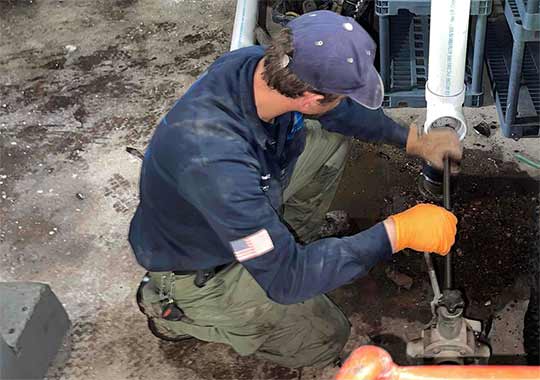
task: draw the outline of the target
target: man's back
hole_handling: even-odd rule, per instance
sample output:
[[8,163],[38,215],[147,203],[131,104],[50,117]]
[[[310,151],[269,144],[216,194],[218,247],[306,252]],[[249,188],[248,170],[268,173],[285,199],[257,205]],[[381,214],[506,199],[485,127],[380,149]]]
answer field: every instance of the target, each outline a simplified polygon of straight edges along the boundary
[[253,138],[247,125],[250,120],[245,120],[242,99],[252,98],[251,94],[243,94],[238,90],[248,87],[252,80],[247,75],[252,72],[262,54],[261,48],[253,48],[239,53],[229,54],[214,63],[209,69],[174,106],[162,120],[157,128],[146,152],[141,174],[140,191],[141,201],[131,225],[129,238],[140,264],[149,270],[190,270],[219,265],[232,260],[226,247],[212,231],[201,209],[193,204],[188,193],[206,190],[189,188],[194,184],[181,173],[191,165],[203,165],[205,160],[209,161],[231,152],[234,146],[248,145]]
[[140,203],[131,225],[129,238],[139,263],[148,270],[158,271],[173,270],[192,270],[212,267],[233,261],[228,242],[221,241],[208,222],[206,214],[214,212],[206,205],[196,205],[192,195],[201,192],[218,192],[224,189],[202,189],[192,188],[195,184],[187,173],[188,169],[241,152],[249,159],[251,145],[255,144],[254,124],[258,124],[252,92],[253,72],[263,53],[262,47],[253,47],[225,55],[216,61],[176,104],[162,120],[157,128],[146,152],[141,173],[140,188]]

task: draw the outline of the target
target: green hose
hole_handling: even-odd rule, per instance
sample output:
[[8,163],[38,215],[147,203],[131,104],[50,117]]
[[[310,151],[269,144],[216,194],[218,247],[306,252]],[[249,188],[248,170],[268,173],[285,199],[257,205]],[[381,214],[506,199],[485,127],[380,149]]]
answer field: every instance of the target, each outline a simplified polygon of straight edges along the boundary
[[517,153],[514,155],[516,159],[528,165],[537,169],[540,169],[540,162],[535,160],[533,160],[519,153]]

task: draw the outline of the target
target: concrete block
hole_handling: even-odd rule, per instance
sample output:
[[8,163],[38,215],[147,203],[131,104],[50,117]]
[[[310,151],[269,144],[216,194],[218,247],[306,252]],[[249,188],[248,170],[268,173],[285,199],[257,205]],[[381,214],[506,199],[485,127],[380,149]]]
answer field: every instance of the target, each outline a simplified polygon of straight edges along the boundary
[[0,380],[23,379],[41,379],[46,375],[48,367],[56,355],[70,324],[67,314],[61,304],[48,285],[39,283],[15,282],[11,283],[0,283]]

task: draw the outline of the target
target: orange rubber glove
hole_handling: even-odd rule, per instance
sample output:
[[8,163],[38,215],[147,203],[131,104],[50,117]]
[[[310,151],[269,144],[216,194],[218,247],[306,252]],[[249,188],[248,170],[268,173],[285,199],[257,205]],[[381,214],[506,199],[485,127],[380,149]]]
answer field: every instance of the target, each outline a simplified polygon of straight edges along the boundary
[[447,255],[455,241],[457,219],[454,214],[441,207],[430,204],[420,204],[401,213],[390,216],[390,220],[393,222],[395,233],[394,239],[390,238],[395,253],[406,248],[410,248],[422,252],[431,252],[443,255]]

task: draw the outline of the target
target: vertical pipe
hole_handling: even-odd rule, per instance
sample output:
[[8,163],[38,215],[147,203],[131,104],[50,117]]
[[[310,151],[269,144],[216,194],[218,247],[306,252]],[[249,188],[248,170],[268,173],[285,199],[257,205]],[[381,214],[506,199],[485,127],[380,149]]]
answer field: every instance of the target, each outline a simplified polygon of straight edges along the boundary
[[[450,193],[450,160],[448,156],[444,159],[443,185],[444,208],[450,211],[451,210]],[[445,264],[444,289],[452,289],[452,252],[449,252],[445,257]]]
[[527,13],[539,13],[539,0],[528,0],[527,5]]
[[463,90],[464,85],[465,67],[470,7],[470,0],[447,0],[443,1],[431,1],[431,15],[429,50],[429,75],[428,82],[430,91],[436,95],[448,97],[460,94]]
[[380,50],[379,55],[380,69],[379,69],[381,78],[384,86],[385,91],[390,91],[390,83],[389,79],[390,75],[390,20],[389,16],[379,16],[379,26],[380,44],[379,48]]
[[[443,338],[451,340],[458,338],[462,329],[464,321],[462,317],[463,309],[457,309],[451,313],[446,307],[439,307],[437,310],[438,315],[437,324],[437,330]],[[452,359],[458,361],[456,362],[463,365],[463,358],[457,357]],[[437,358],[436,360],[438,363],[440,359],[443,362],[450,358]]]
[[235,16],[230,49],[232,51],[243,47],[250,46],[255,44],[255,29],[257,22],[258,5],[256,0],[237,0]]
[[443,185],[444,207],[444,208],[450,211],[451,210],[450,193],[450,160],[448,156],[446,156],[444,160]]
[[428,273],[434,294],[434,299],[439,299],[441,295],[440,289],[436,273],[434,267],[432,258],[430,253],[425,252],[424,255],[425,260],[427,268],[428,268]]
[[441,0],[431,2],[428,80],[426,84],[426,95],[427,109],[426,120],[424,124],[424,129],[427,133],[440,118],[450,117],[458,121],[456,128],[460,140],[466,136],[466,124],[463,112],[463,106],[465,95],[465,65],[471,0]]
[[514,123],[517,111],[517,107],[520,87],[522,66],[525,46],[525,42],[514,40],[514,42],[511,61],[512,63],[510,71],[507,103],[505,119],[505,124],[509,126]]
[[472,80],[471,89],[473,94],[477,94],[482,92],[483,69],[486,33],[487,19],[486,15],[476,17],[474,42],[473,49],[474,53],[473,57],[472,70]]

